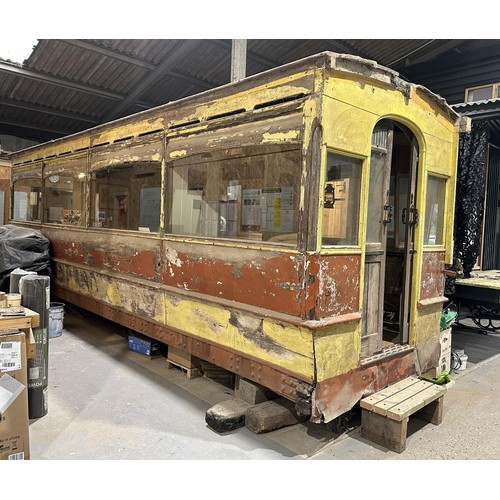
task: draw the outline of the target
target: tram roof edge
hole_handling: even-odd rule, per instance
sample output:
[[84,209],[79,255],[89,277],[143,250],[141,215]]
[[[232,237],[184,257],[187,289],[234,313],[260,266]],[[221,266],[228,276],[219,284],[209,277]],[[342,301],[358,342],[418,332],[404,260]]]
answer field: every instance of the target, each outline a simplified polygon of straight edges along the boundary
[[398,72],[380,64],[373,60],[349,54],[338,53],[330,51],[323,51],[267,70],[205,91],[172,101],[106,122],[84,130],[42,143],[8,154],[9,159],[17,155],[47,145],[70,139],[86,133],[92,133],[102,128],[117,125],[131,118],[145,116],[158,109],[181,105],[195,99],[199,99],[211,94],[233,88],[259,80],[274,74],[292,73],[303,68],[311,67],[324,68],[336,71],[359,75],[366,78],[376,80],[394,87],[410,98],[417,89],[440,108],[455,124],[460,132],[470,131],[470,124],[465,117],[453,109],[444,98],[421,85],[409,82],[403,78]]

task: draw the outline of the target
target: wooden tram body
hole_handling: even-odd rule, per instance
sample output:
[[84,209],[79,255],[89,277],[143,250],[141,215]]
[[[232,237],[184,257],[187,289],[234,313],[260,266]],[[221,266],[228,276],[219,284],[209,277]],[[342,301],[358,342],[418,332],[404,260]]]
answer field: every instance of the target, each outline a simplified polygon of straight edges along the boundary
[[452,262],[452,235],[458,135],[465,122],[440,98],[421,86],[404,82],[396,73],[369,60],[326,52],[206,92],[12,154],[12,224],[39,228],[50,240],[54,268],[51,294],[224,368],[296,402],[297,410],[314,422],[328,422],[350,410],[364,396],[415,373],[425,372],[438,366],[440,323],[444,295],[444,265]]

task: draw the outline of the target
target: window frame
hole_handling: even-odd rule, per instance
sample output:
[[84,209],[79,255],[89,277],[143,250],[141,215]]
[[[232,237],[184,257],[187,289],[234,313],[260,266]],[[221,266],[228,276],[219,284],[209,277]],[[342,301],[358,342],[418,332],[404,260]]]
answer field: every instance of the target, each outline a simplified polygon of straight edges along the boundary
[[[329,147],[324,148],[321,182],[320,185],[318,219],[318,239],[321,253],[340,252],[346,252],[351,253],[354,251],[361,252],[362,227],[361,220],[361,214],[364,201],[363,188],[366,182],[366,165],[367,157],[362,155]],[[357,229],[356,239],[357,243],[351,243],[325,244],[323,235],[324,227],[323,219],[325,196],[325,188],[327,180],[328,156],[332,154],[340,156],[359,162],[359,170],[358,201],[358,220],[356,225]]]
[[465,103],[469,103],[481,101],[485,99],[475,100],[469,100],[469,96],[470,92],[481,89],[491,87],[492,89],[492,94],[491,98],[485,100],[495,99],[499,97],[500,82],[494,82],[496,83],[491,83],[465,88]]
[[[288,249],[297,250],[300,233],[299,216],[302,189],[304,156],[300,144],[292,141],[288,143],[270,144],[263,145],[258,143],[247,144],[240,146],[233,144],[225,144],[219,148],[204,152],[200,151],[191,151],[188,155],[178,158],[171,156],[166,162],[166,169],[165,176],[167,188],[165,192],[165,212],[164,217],[165,237],[178,239],[201,240],[209,239],[222,244],[230,242],[240,245],[256,244],[268,246],[282,246]],[[174,200],[173,190],[175,189],[173,178],[175,168],[186,168],[212,164],[220,169],[224,169],[225,153],[229,154],[227,159],[262,157],[274,154],[297,154],[298,166],[296,174],[297,180],[297,185],[292,187],[294,191],[293,212],[293,225],[295,229],[290,232],[284,231],[282,235],[278,233],[269,239],[262,239],[250,231],[248,237],[243,236],[241,220],[243,213],[244,200],[249,202],[252,196],[250,187],[242,188],[245,178],[239,178],[240,183],[234,188],[239,187],[238,206],[238,216],[237,235],[228,236],[185,233],[172,230],[171,211]],[[278,186],[263,186],[260,188],[262,197],[264,192],[270,192]],[[175,151],[175,141],[170,141],[168,145]],[[293,241],[286,241],[290,234],[295,234]],[[212,158],[199,161],[206,155],[212,155]],[[264,160],[263,165],[264,170],[269,167]],[[267,231],[259,230],[261,235]],[[235,154],[230,154],[233,149]],[[279,186],[282,188],[291,186]]]
[[[441,250],[445,248],[447,239],[447,231],[448,231],[446,222],[448,193],[450,177],[434,172],[428,171],[426,175],[426,184],[425,207],[424,218],[422,226],[422,244],[424,249],[429,250]],[[426,237],[428,230],[427,225],[430,220],[428,218],[429,214],[427,213],[429,196],[429,179],[432,177],[439,180],[444,181],[443,197],[442,202],[442,225],[441,229],[442,235],[440,243],[430,243],[426,242]],[[437,230],[435,234],[439,234]]]
[[[42,223],[42,217],[44,201],[43,198],[43,187],[42,166],[42,162],[34,164],[27,170],[14,173],[12,177],[11,194],[10,200],[11,204],[10,209],[10,220],[15,223],[16,221],[21,222],[40,224]],[[38,195],[38,208],[39,218],[33,220],[16,218],[14,217],[15,195],[15,187],[17,182],[27,180],[30,179],[36,179],[40,183]]]
[[[164,133],[153,133],[109,144],[99,145],[89,150],[88,175],[87,215],[88,219],[87,223],[89,228],[105,231],[121,231],[157,235],[162,232],[162,220],[163,198],[162,193],[164,172]],[[152,187],[159,189],[158,206],[158,229],[154,230],[138,225],[137,229],[110,227],[103,227],[97,224],[100,220],[100,209],[96,217],[96,181],[94,177],[100,172],[111,171],[123,166],[124,171],[127,164],[133,165],[140,162],[158,163],[159,184]],[[140,223],[141,212],[140,207],[135,217]],[[122,201],[126,203],[130,202],[130,192],[127,199]],[[129,212],[129,207],[127,203],[125,211]],[[138,174],[139,177],[145,174]]]
[[[88,153],[83,154],[79,154],[58,158],[55,160],[48,160],[43,164],[42,179],[43,205],[42,224],[69,225],[75,227],[83,228],[87,227],[87,206],[88,178]],[[47,188],[47,181],[50,181],[50,176],[70,177],[74,178],[77,173],[76,177],[81,178],[82,191],[81,195],[82,199],[80,214],[80,223],[76,224],[70,222],[62,223],[51,221],[49,220],[47,210],[49,211],[47,191],[51,187]],[[74,197],[74,184],[72,194]],[[74,212],[75,208],[70,210]]]

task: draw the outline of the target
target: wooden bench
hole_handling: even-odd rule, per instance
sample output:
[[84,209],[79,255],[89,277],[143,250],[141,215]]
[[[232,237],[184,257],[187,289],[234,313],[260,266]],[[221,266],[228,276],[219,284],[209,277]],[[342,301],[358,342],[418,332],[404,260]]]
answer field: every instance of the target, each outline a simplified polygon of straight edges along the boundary
[[398,453],[404,452],[406,445],[407,429],[409,417],[414,414],[421,419],[436,425],[440,424],[442,420],[444,401],[444,395],[448,387],[423,380],[415,376],[411,376],[361,400],[360,405],[362,410],[361,429],[361,436]]

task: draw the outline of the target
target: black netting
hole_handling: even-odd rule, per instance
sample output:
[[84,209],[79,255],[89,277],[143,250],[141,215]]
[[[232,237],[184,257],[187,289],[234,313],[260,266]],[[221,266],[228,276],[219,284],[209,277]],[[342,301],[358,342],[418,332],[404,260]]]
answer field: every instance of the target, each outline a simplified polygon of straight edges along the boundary
[[470,273],[479,255],[481,239],[481,233],[484,203],[485,177],[486,162],[489,138],[489,127],[487,121],[473,122],[471,132],[460,135],[456,199],[455,221],[454,228],[455,241],[454,248],[454,254],[462,259],[464,277],[470,277]]

